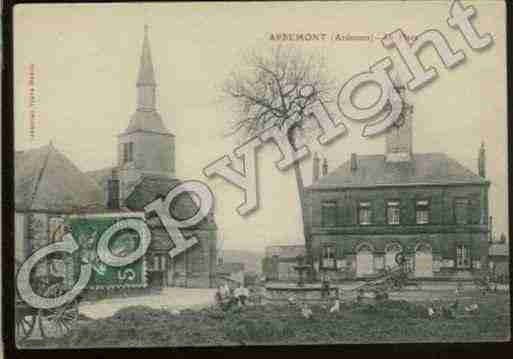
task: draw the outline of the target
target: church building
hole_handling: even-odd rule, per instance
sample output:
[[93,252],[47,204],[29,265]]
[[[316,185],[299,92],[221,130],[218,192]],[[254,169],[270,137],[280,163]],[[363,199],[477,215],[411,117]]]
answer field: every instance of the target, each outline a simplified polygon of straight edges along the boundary
[[[171,189],[181,183],[175,173],[175,137],[165,126],[157,109],[156,93],[157,87],[153,65],[147,25],[146,25],[136,86],[136,108],[129,121],[127,128],[118,135],[117,154],[117,166],[87,173],[103,188],[106,208],[110,210],[117,209],[128,211],[144,211],[145,206],[158,198],[164,198]],[[186,238],[194,236],[198,239],[198,243],[171,260],[168,252],[173,248],[167,232],[157,218],[149,218],[148,223],[152,232],[152,240],[147,256],[148,282],[152,286],[214,287],[215,283],[215,275],[217,259],[216,242],[217,229],[212,212],[206,218],[194,227],[181,230]],[[192,217],[198,211],[193,197],[184,192],[172,202],[170,211],[174,218],[184,219]]]
[[[412,106],[405,104],[403,113],[400,118],[386,133],[386,149],[384,154],[368,155],[351,154],[349,160],[333,171],[328,171],[324,162],[322,172],[326,174],[320,177],[319,160],[314,160],[313,183],[305,189],[306,223],[310,230],[315,267],[327,269],[335,279],[375,278],[386,269],[396,267],[396,253],[402,253],[408,259],[413,278],[471,279],[482,270],[487,268],[487,259],[489,228],[488,207],[488,192],[490,184],[486,177],[484,144],[478,151],[477,175],[444,153],[414,153],[412,143]],[[399,92],[404,99],[404,87],[398,87]]]
[[[137,98],[135,111],[131,117],[126,129],[118,135],[117,152],[117,162],[115,166],[84,173],[52,144],[24,151],[17,151],[15,160],[16,242],[17,263],[21,262],[37,249],[49,243],[51,227],[63,221],[63,216],[70,214],[98,214],[128,212],[144,212],[144,207],[156,199],[165,197],[170,190],[181,183],[175,172],[175,137],[166,128],[156,106],[156,83],[147,28],[144,36],[136,87]],[[212,211],[200,222],[193,227],[181,229],[185,239],[195,236],[199,242],[172,259],[168,253],[173,247],[173,243],[157,216],[146,217],[152,234],[152,239],[145,258],[148,286],[155,288],[167,286],[196,287],[215,287],[217,256],[217,228]],[[185,192],[173,199],[170,210],[173,218],[184,219],[192,217],[198,210],[194,197]]]

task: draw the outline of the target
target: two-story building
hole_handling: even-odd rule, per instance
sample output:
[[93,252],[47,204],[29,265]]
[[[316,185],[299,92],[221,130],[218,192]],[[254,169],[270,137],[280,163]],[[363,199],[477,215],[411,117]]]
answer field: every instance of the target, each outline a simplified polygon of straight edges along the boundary
[[[314,168],[314,183],[305,189],[305,198],[307,225],[310,229],[314,265],[318,268],[330,268],[334,278],[365,278],[376,276],[386,268],[396,266],[395,256],[401,251],[408,258],[415,278],[470,279],[478,272],[487,268],[488,240],[488,191],[490,184],[485,175],[485,151],[483,143],[479,150],[478,175],[443,153],[412,153],[412,126],[411,112],[403,116],[386,134],[386,153],[376,155],[360,155],[352,153],[349,160],[333,171],[319,178],[319,168]],[[314,166],[319,166],[319,161],[314,161]]]

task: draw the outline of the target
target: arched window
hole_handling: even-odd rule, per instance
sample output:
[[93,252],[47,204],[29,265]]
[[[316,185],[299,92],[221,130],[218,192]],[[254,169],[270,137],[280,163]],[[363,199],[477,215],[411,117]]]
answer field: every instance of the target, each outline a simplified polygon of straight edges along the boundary
[[374,274],[374,259],[373,250],[372,246],[366,243],[364,243],[359,245],[356,249],[356,277],[363,277]]
[[415,277],[433,277],[433,260],[432,249],[430,245],[426,243],[421,243],[416,246],[415,251]]

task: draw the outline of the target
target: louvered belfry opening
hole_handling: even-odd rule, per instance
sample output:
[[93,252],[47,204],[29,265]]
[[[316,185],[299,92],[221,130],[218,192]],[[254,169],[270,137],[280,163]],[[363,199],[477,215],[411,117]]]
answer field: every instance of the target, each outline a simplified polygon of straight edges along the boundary
[[111,177],[108,181],[107,192],[107,208],[110,209],[119,209],[120,207],[120,191],[119,180],[116,169],[113,169]]

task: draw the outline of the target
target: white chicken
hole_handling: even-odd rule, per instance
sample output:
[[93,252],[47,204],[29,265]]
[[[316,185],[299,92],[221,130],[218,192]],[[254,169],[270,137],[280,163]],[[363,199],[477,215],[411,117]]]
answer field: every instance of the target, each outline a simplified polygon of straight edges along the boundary
[[311,318],[312,314],[313,314],[311,309],[306,305],[304,305],[302,309],[302,313],[303,317],[307,319]]
[[332,313],[339,312],[340,310],[340,300],[338,299],[336,299],[334,305],[330,308],[329,312]]
[[471,313],[477,313],[479,311],[479,307],[478,304],[474,303],[469,306],[467,306],[464,308],[466,312]]

